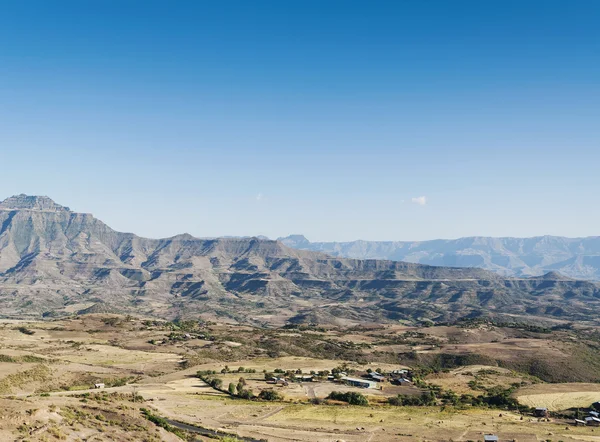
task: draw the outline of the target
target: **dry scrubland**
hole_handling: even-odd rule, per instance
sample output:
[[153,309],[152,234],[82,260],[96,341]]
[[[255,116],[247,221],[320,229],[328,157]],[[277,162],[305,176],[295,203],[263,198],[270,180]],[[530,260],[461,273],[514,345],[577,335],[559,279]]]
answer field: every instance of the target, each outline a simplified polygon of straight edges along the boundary
[[[167,323],[120,316],[96,314],[45,322],[0,322],[0,440],[43,441],[61,440],[176,441],[190,434],[166,431],[158,416],[258,440],[279,441],[324,441],[483,440],[483,433],[498,433],[502,440],[535,441],[547,440],[580,441],[600,440],[600,429],[570,426],[569,408],[588,406],[600,398],[599,369],[596,329],[558,328],[554,331],[523,327],[503,327],[480,323],[419,328],[396,325],[355,327],[350,329],[304,327],[300,329],[259,329],[221,324]],[[398,394],[419,396],[423,388],[385,384],[382,390],[354,388],[329,382],[295,383],[277,387],[265,383],[263,371],[301,370],[304,374],[344,366],[359,373],[369,368],[389,371],[404,367],[413,367],[424,382],[461,395],[480,395],[491,389],[511,387],[512,395],[527,406],[545,406],[557,413],[546,423],[512,410],[450,405],[422,406],[388,406],[387,399]],[[240,399],[213,389],[196,376],[197,371],[215,370],[226,387],[243,377],[247,388],[258,394],[261,390],[275,389],[283,399],[272,402]],[[315,405],[310,402],[324,398],[333,391],[361,392],[369,399],[369,406],[353,406],[333,401]],[[547,383],[561,379],[588,383]],[[94,383],[105,383],[104,390],[93,390]],[[210,440],[196,434],[196,440]],[[220,374],[227,365],[230,372]]]

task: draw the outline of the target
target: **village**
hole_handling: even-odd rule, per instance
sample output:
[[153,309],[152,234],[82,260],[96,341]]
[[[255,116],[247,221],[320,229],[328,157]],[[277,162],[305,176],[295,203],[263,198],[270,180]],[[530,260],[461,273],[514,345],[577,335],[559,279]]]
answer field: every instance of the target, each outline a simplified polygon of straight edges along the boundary
[[[389,384],[398,386],[413,387],[412,375],[409,369],[397,369],[385,375],[380,369],[375,371],[368,369],[364,372],[357,372],[353,370],[350,377],[347,371],[340,368],[335,368],[330,372],[326,370],[317,372],[312,371],[308,374],[303,374],[301,370],[284,372],[283,376],[277,376],[277,371],[274,375],[266,374],[265,377],[268,384],[289,386],[290,381],[295,382],[319,382],[330,381],[341,385],[345,385],[365,389],[375,389],[383,391],[385,385]],[[414,391],[414,389],[401,390],[407,392]]]
[[[241,367],[232,371],[227,365],[221,370],[218,384],[211,381],[211,375],[216,375],[216,371],[199,373],[201,378],[221,392],[227,392],[233,396],[240,395],[246,399],[255,397],[254,392],[258,392],[259,399],[301,402],[308,400],[314,404],[321,404],[325,399],[328,403],[345,402],[344,393],[354,393],[365,397],[365,403],[354,403],[347,401],[352,405],[402,405],[398,398],[405,397],[404,405],[424,405],[447,404],[447,393],[441,394],[441,390],[433,388],[440,394],[441,402],[427,390],[432,387],[418,378],[410,368],[398,368],[387,371],[378,368],[374,369],[358,370],[344,365],[328,370],[320,370],[282,369],[278,368],[271,371],[263,370],[262,377],[256,374],[258,370]],[[574,419],[566,417],[563,412],[554,415],[545,407],[534,407],[520,406],[513,400],[514,408],[521,416],[521,420],[528,419],[529,422],[553,422],[576,426],[600,427],[600,401],[595,402],[587,409],[578,409]],[[498,435],[485,435],[485,441],[498,441]],[[227,391],[223,386],[228,382],[238,382],[233,389],[231,384]],[[510,410],[508,405],[496,408]],[[265,394],[275,391],[274,395]],[[424,397],[430,399],[425,402]]]

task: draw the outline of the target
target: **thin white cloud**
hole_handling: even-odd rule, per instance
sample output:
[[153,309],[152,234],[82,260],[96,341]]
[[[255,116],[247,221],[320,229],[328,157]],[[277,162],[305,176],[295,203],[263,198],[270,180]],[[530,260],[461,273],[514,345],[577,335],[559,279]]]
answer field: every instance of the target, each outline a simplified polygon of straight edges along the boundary
[[411,198],[411,202],[419,205],[423,206],[427,204],[427,198],[424,196],[418,196],[420,197],[415,197]]
[[261,201],[264,199],[264,195],[262,193],[258,193],[256,196],[256,200],[260,202]]

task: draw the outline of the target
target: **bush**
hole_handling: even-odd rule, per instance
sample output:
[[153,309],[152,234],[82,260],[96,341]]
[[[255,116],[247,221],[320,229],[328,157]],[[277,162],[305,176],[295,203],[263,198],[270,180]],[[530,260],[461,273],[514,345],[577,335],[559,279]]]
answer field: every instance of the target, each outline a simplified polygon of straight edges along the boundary
[[329,399],[346,402],[351,405],[356,405],[365,406],[369,404],[365,396],[360,393],[354,392],[346,392],[344,393],[335,391],[330,393],[327,399]]
[[238,395],[240,398],[250,400],[254,398],[255,396],[252,390],[238,390]]
[[237,391],[236,386],[235,384],[231,383],[230,383],[228,387],[228,391],[230,395],[235,395]]
[[265,390],[261,391],[258,397],[262,400],[271,401],[279,401],[283,399],[281,395],[277,392],[273,390]]
[[18,326],[17,330],[22,333],[27,335],[31,335],[35,334],[35,331],[29,329],[23,326],[19,327]]
[[435,396],[432,392],[423,392],[420,396],[412,395],[398,395],[394,397],[389,398],[388,401],[390,405],[399,406],[424,406],[435,405],[436,401]]

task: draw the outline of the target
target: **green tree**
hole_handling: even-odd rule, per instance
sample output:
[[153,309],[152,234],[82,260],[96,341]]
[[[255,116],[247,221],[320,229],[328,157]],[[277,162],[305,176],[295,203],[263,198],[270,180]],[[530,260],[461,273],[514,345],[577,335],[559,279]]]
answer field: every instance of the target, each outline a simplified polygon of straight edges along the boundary
[[234,395],[236,395],[237,391],[236,386],[234,383],[230,383],[228,387],[229,394]]
[[345,393],[334,391],[329,394],[328,399],[336,400],[346,402],[352,405],[358,405],[365,406],[369,404],[365,396],[360,393],[356,392],[345,392]]
[[238,390],[238,395],[240,398],[247,399],[249,400],[254,398],[254,392],[253,394],[252,390],[245,390],[241,389],[243,390]]
[[277,392],[273,390],[262,390],[259,395],[258,397],[263,400],[270,401],[278,401],[282,400],[282,396]]

